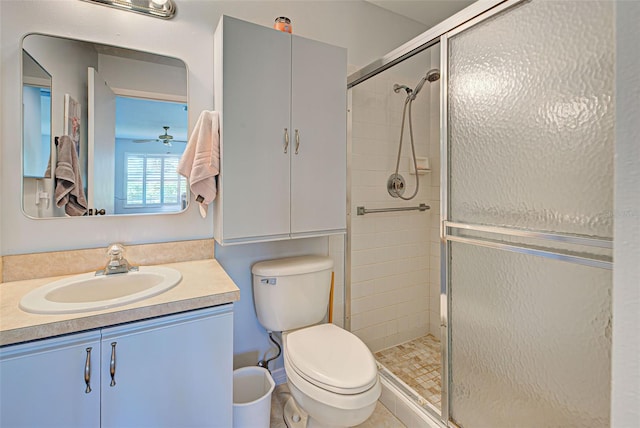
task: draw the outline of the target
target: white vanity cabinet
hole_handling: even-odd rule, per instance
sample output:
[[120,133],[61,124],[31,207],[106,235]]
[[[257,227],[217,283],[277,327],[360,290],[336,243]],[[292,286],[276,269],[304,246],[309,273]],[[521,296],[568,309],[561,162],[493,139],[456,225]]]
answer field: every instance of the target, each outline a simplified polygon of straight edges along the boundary
[[[107,328],[97,331],[2,348],[0,359],[0,378],[2,386],[0,401],[0,426],[5,427],[226,427],[232,426],[232,358],[232,305],[224,305]],[[90,392],[86,394],[85,373],[87,350],[92,347],[90,362]]]
[[145,427],[230,427],[232,423],[232,312],[214,308],[150,320],[102,330],[101,362],[102,428]]
[[215,202],[214,235],[220,244],[263,241],[343,233],[346,226],[346,49],[340,48],[232,18],[223,15],[215,34],[215,109],[220,112],[221,171],[218,180],[218,196]]
[[[100,427],[100,331],[94,331],[62,337],[0,348],[0,427],[14,428],[21,427],[45,427],[85,428]],[[89,391],[85,380],[85,373],[90,387]]]

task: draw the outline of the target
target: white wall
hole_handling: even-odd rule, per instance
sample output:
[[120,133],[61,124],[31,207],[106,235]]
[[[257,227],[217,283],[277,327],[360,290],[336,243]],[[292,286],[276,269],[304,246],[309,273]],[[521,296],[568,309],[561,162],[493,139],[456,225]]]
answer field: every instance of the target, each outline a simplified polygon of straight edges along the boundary
[[616,6],[616,129],[614,247],[613,321],[612,388],[611,426],[615,428],[640,427],[640,199],[640,106],[638,102],[640,98],[640,53],[638,49],[640,13],[640,3],[632,1],[619,1]]
[[179,3],[178,14],[174,19],[166,21],[75,0],[47,1],[5,1],[0,2],[2,73],[1,91],[2,191],[3,199],[0,217],[2,236],[2,254],[11,254],[105,246],[111,242],[119,241],[128,244],[212,237],[211,213],[206,220],[201,219],[193,203],[186,213],[172,215],[117,217],[88,217],[73,219],[30,220],[21,212],[21,149],[20,118],[20,39],[27,33],[38,32],[116,45],[183,59],[189,68],[189,123],[192,128],[200,111],[213,108],[213,30],[222,13],[270,26],[276,16],[287,15],[292,19],[296,34],[348,48],[350,63],[363,66],[423,31],[421,25],[361,1],[327,2],[224,2],[185,1]]

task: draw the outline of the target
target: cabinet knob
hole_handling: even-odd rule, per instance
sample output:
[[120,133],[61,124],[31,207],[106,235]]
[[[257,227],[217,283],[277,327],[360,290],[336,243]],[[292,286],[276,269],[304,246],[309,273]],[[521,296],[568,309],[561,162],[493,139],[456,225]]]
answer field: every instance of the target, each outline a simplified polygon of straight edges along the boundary
[[300,142],[300,137],[299,130],[297,129],[295,129],[295,141],[296,143],[295,148],[295,152],[296,156],[299,152]]
[[284,128],[284,142],[285,140],[284,148],[284,152],[286,155],[288,151],[289,141],[289,135],[288,128]]
[[86,386],[85,394],[86,392],[87,394],[91,392],[90,382],[91,378],[91,352],[92,348],[88,347],[87,349],[86,347],[86,358],[84,370],[84,379]]

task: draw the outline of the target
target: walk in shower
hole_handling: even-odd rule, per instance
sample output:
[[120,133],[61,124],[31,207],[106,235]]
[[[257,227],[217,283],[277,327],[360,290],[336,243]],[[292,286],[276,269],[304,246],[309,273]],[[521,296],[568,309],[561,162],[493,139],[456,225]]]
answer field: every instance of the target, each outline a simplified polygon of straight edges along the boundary
[[[350,76],[350,214],[347,249],[346,326],[365,341],[376,357],[387,386],[445,425],[468,428],[491,426],[557,426],[596,427],[609,425],[610,401],[614,114],[613,103],[614,66],[613,3],[530,0],[476,4],[380,60]],[[432,70],[439,70],[440,78],[425,84],[411,104],[417,177],[409,143],[405,139],[397,172],[396,165],[404,104],[416,86]],[[388,189],[401,187],[410,196],[415,190],[415,176],[420,186],[413,200],[396,199]],[[405,178],[402,185],[386,182],[396,172]]]
[[351,261],[351,330],[368,344],[389,379],[409,392],[424,405],[438,409],[441,395],[440,378],[440,292],[439,201],[440,157],[439,144],[440,62],[439,49],[436,45],[351,89],[351,207],[353,215],[350,223]]

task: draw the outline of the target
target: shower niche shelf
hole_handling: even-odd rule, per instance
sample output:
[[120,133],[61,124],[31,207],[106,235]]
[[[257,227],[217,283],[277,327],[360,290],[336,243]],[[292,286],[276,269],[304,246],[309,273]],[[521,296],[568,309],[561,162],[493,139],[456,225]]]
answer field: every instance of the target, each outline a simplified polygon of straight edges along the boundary
[[[428,157],[424,157],[416,156],[417,171],[418,175],[423,175],[431,172],[430,161]],[[414,165],[412,159],[409,159],[409,175],[415,175],[414,169]]]

